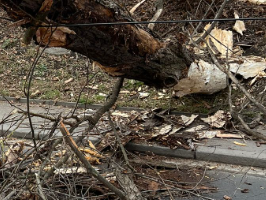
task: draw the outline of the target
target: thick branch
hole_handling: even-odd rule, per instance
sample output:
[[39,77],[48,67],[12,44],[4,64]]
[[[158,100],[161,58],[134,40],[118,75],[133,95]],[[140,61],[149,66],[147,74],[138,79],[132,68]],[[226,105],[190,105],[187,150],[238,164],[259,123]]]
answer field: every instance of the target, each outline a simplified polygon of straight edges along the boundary
[[[42,45],[47,45],[51,47],[63,47],[82,54],[97,62],[99,67],[112,76],[117,76],[139,80],[151,85],[158,87],[170,87],[176,84],[180,78],[186,76],[186,70],[190,63],[187,59],[186,53],[184,52],[181,44],[173,39],[170,41],[161,41],[143,28],[137,25],[114,25],[112,26],[90,26],[52,27],[39,27],[36,32],[35,40]],[[100,0],[91,0],[69,1],[54,0],[52,4],[45,13],[47,17],[46,22],[41,24],[48,26],[51,24],[82,24],[106,22],[125,22],[133,20],[126,11],[112,1]],[[11,18],[15,20],[25,20],[24,26],[29,28],[35,25],[36,19],[40,14],[41,6],[44,1],[16,0],[12,0],[14,4],[9,0],[1,0],[0,7],[3,7]],[[35,19],[28,20],[31,15]]]

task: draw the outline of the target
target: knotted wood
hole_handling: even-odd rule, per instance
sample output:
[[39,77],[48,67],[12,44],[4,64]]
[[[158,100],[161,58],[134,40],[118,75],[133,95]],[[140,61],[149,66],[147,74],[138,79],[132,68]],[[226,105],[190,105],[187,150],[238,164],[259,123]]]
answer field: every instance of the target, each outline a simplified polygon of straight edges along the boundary
[[107,22],[124,22],[133,21],[128,12],[113,2],[108,0],[11,0],[0,0],[0,7],[4,8],[9,16],[16,21],[24,21],[23,27],[30,29],[31,34],[27,37],[34,35],[33,39],[39,44],[43,46],[47,45],[50,47],[62,47],[80,53],[97,62],[98,66],[111,76],[118,76],[142,81],[146,84],[154,86],[159,88],[164,87],[170,87],[176,84],[180,78],[186,77],[187,73],[187,67],[190,63],[189,56],[180,43],[174,39],[166,41],[162,41],[154,36],[145,28],[139,25],[88,26],[58,27],[38,27],[34,29],[31,27],[36,26],[54,24],[58,23],[63,24],[81,24]]

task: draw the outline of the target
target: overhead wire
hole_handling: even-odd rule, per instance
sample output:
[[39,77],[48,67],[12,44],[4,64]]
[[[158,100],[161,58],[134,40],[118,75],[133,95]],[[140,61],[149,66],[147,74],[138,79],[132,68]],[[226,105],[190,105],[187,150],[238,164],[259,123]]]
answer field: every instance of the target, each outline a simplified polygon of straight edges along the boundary
[[205,19],[185,20],[180,20],[160,21],[137,21],[117,22],[106,22],[78,24],[60,24],[62,23],[45,25],[40,25],[40,27],[58,27],[62,26],[67,27],[75,27],[94,26],[104,26],[123,25],[128,25],[147,24],[151,24],[149,23],[158,24],[168,24],[187,23],[191,23],[210,22],[221,22],[240,21],[266,21],[266,18],[261,17],[257,18],[237,18],[239,19],[233,18],[213,19]]
[[[233,18],[211,19],[206,19],[178,20],[158,21],[136,21],[116,22],[108,22],[86,23],[82,24],[78,23],[74,24],[64,24],[58,23],[43,25],[39,25],[39,27],[61,27],[59,26],[69,27],[96,26],[104,26],[123,25],[128,25],[147,24],[151,24],[149,23],[158,24],[168,24],[187,23],[191,23],[210,22],[222,22],[241,21],[266,21],[266,18],[262,17],[254,18],[256,17],[253,17],[249,18],[237,18],[239,19]],[[15,21],[11,19],[4,17],[0,17],[0,19],[11,21]]]

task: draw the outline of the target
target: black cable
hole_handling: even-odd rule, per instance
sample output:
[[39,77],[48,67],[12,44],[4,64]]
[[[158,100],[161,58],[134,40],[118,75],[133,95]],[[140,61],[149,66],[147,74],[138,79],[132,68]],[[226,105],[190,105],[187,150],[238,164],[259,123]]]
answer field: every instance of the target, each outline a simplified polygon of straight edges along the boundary
[[[158,24],[167,24],[186,23],[191,23],[210,22],[221,22],[238,21],[236,20],[245,21],[266,21],[266,18],[261,17],[259,18],[238,18],[240,19],[233,18],[213,19],[205,19],[185,20],[180,20],[160,21],[138,21],[118,22],[109,22],[97,23],[77,24],[63,24],[57,23],[59,24],[40,25],[39,27],[63,27],[61,26],[68,27],[89,26],[103,26],[122,25],[128,25],[133,24],[131,25],[142,24],[151,24],[149,23]],[[3,19],[9,21],[15,21],[11,19],[4,17],[0,17],[0,19]]]
[[181,23],[185,23],[192,22],[190,23],[209,22],[219,22],[238,21],[236,20],[245,21],[266,21],[266,18],[241,18],[237,19],[233,18],[227,18],[223,19],[210,19],[192,20],[181,20],[163,21],[138,21],[120,22],[112,22],[96,23],[78,24],[60,24],[42,25],[38,26],[41,27],[58,27],[62,26],[66,27],[91,26],[104,26],[121,25],[125,25],[134,24],[132,25],[139,24],[151,24],[149,23],[158,24],[168,24]]

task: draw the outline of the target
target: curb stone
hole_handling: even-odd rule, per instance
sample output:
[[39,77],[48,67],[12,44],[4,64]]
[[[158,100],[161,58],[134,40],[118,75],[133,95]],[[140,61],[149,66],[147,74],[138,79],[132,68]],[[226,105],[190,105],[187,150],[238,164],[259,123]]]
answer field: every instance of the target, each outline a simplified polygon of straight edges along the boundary
[[195,151],[180,149],[171,149],[167,147],[159,146],[158,145],[150,146],[144,143],[138,144],[131,142],[126,145],[126,149],[132,151],[146,152],[149,151],[159,155],[175,157],[182,158],[193,159],[201,161],[207,161],[238,165],[266,168],[266,146],[257,147],[253,141],[247,141],[245,146],[238,146],[232,143],[233,141],[244,142],[241,140],[234,140],[226,139],[228,140],[217,139],[213,139],[209,139],[204,146],[198,146]]
[[170,149],[170,148],[157,145],[149,146],[151,145],[143,144],[139,144],[131,142],[130,142],[124,147],[128,150],[132,151],[147,152],[151,152],[158,155],[168,156],[175,157],[183,158],[194,159],[194,152],[190,150],[180,149]]

